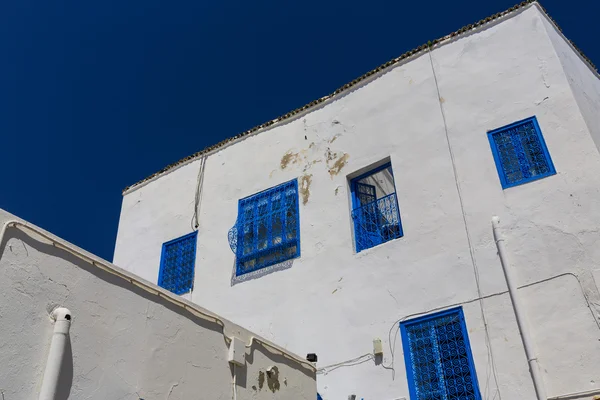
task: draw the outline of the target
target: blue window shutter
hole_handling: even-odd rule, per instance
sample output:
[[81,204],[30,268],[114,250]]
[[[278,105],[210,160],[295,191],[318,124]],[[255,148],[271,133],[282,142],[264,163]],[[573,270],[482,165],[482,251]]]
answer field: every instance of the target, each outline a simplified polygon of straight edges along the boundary
[[502,186],[505,189],[556,174],[556,172],[539,126],[535,116],[524,120],[519,121],[501,128],[488,132],[488,137]]
[[404,322],[400,324],[409,389],[411,400],[427,400],[431,399],[452,400],[481,400],[479,389],[462,308],[454,308],[443,312]]
[[193,286],[195,261],[197,237],[197,232],[194,232],[163,244],[159,274],[158,285],[174,293],[179,295],[190,291]]
[[238,218],[235,226],[230,230],[229,235],[230,246],[236,255],[236,275],[238,276],[274,265],[300,256],[299,206],[298,199],[298,187],[297,180],[293,180],[240,200],[238,204]]

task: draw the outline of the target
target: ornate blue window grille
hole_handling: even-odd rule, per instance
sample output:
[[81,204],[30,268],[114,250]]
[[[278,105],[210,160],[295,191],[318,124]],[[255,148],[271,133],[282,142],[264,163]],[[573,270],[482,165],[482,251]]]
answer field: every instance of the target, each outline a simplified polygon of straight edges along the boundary
[[500,179],[503,188],[508,188],[552,175],[556,172],[535,116],[489,132],[488,136]]
[[481,400],[479,389],[462,308],[459,307],[435,314],[404,322],[400,324],[409,389],[411,400]]
[[350,184],[351,188],[353,209],[352,214],[356,247],[357,252],[364,250],[403,236],[402,228],[391,163],[387,163],[351,180]]
[[158,283],[159,286],[179,295],[189,292],[193,286],[197,236],[197,232],[194,232],[170,241],[163,244],[162,249],[161,262]]
[[229,232],[229,240],[232,250],[236,255],[236,275],[238,276],[277,264],[300,256],[299,208],[298,201],[298,188],[297,179],[266,190],[240,200],[238,206],[238,218],[235,225]]

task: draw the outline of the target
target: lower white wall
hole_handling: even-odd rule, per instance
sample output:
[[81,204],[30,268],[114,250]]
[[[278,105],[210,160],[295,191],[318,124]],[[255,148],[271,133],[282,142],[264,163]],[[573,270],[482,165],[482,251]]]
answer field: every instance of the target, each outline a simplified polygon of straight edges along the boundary
[[[547,397],[569,395],[569,399],[595,399],[594,395],[600,395],[600,380],[597,375],[600,362],[600,332],[594,318],[593,308],[588,307],[582,288],[574,275],[564,274],[543,282],[520,288],[518,293],[527,312],[526,317],[542,374],[544,387]],[[489,348],[486,342],[486,334],[479,301],[468,301],[461,304],[464,311],[468,333],[482,399],[535,399],[535,393],[510,298],[505,291],[482,300],[489,336]],[[391,400],[403,397],[409,399],[402,342],[398,329],[399,321],[377,321],[370,326],[369,331],[380,333],[384,342],[384,354],[382,366],[370,361],[360,363],[352,362],[320,371],[317,377],[320,392],[325,400],[343,398],[350,394],[356,394],[358,398]],[[327,337],[327,332],[321,332],[321,342],[329,341],[329,346],[317,347],[318,351],[323,353],[338,352],[335,343],[344,339]],[[422,315],[411,316],[413,312],[424,312],[409,304],[403,304],[398,308],[404,310],[398,318],[402,320],[408,315],[408,320]],[[369,351],[369,336],[364,336],[361,347],[356,347],[355,356]],[[319,368],[325,367],[324,363],[320,363]]]
[[[0,391],[4,400],[34,399],[38,396],[53,330],[48,311],[57,305],[71,309],[73,317],[60,383],[59,399],[146,399],[233,399],[232,370],[227,360],[227,346],[221,325],[193,315],[182,307],[133,284],[17,228],[8,228],[0,245]],[[296,362],[255,342],[253,348],[247,350],[246,368],[237,368],[237,399],[316,399],[315,373]],[[225,331],[248,342],[253,334],[225,320]],[[277,381],[266,378],[265,371],[271,366],[277,366],[279,374]],[[0,224],[14,218],[0,210]]]

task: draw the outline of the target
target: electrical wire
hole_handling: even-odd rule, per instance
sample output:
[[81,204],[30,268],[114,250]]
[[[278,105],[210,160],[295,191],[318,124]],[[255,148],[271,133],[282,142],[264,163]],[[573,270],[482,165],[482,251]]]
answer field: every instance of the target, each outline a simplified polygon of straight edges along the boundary
[[[395,367],[394,369],[396,340],[399,335],[395,333],[400,329],[400,323],[408,319],[468,304],[499,296],[508,294],[507,290],[475,298],[464,301],[429,309],[424,311],[408,314],[397,320],[392,324],[388,333],[388,341],[391,358],[390,365],[381,364],[382,368],[387,369],[392,371],[393,380],[395,377]],[[518,289],[523,289],[567,276],[575,278],[579,286],[587,306],[591,313],[592,318],[600,331],[600,325],[597,320],[592,307],[588,298],[585,294],[585,290],[582,283],[576,274],[570,272],[566,272],[519,286]],[[352,359],[333,364],[317,369],[317,374],[321,374],[325,375],[339,368],[352,366],[361,364],[375,358],[370,352]],[[499,389],[496,388],[493,398],[500,394]],[[246,347],[251,347],[254,337]],[[394,332],[394,338],[391,337]]]
[[[395,354],[396,340],[399,335],[395,333],[392,341],[392,333],[397,332],[400,328],[400,323],[408,319],[431,313],[436,312],[471,303],[503,295],[508,294],[508,291],[503,291],[484,296],[448,305],[436,307],[425,311],[413,313],[402,317],[393,323],[388,333],[388,341],[391,357],[391,361],[389,365],[382,365],[383,368],[391,370],[394,378],[395,374],[394,364],[395,360]],[[557,279],[566,276],[570,276],[576,279],[578,283],[586,304],[592,315],[592,318],[600,331],[600,325],[596,318],[589,300],[585,294],[585,290],[579,278],[576,274],[570,272],[566,272],[520,286],[517,289],[523,289]],[[499,392],[498,387],[493,397],[494,399]]]
[[191,223],[192,225],[192,230],[197,230],[199,226],[199,218],[198,218],[200,203],[201,203],[203,183],[204,179],[205,163],[206,163],[207,155],[200,158],[199,172],[198,172],[196,189],[195,194],[194,206],[194,210]]
[[374,359],[374,355],[371,353],[367,353],[353,359],[330,365],[317,369],[317,374],[322,374],[326,375],[330,372],[339,368],[361,364],[369,361]]
[[[431,45],[428,45],[428,52],[433,76],[436,88],[439,105],[442,118],[444,124],[445,134],[454,175],[459,202],[463,219],[465,232],[471,260],[474,273],[477,292],[479,298],[483,297],[480,282],[479,272],[475,256],[467,221],[460,182],[458,178],[458,172],[456,166],[455,159],[450,140],[446,118],[443,106],[441,99],[441,95],[431,53]],[[496,371],[487,321],[485,315],[483,304],[483,300],[479,300],[482,321],[484,326],[485,334],[486,338],[485,342],[488,355],[488,366],[486,367],[486,393],[489,388],[490,368],[495,380],[497,390],[498,384]],[[486,394],[486,399],[490,396]]]

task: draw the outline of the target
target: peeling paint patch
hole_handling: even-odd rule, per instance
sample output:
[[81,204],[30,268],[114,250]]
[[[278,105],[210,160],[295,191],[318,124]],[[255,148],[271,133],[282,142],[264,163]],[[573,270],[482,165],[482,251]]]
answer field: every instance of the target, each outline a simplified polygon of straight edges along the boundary
[[328,142],[331,144],[332,143],[336,140],[341,136],[342,136],[342,135],[338,133],[339,134],[334,135],[331,139],[330,138]]
[[267,373],[267,384],[269,389],[274,393],[278,390],[280,389],[279,374],[278,368],[277,366],[273,366]]
[[440,96],[439,100],[441,104],[445,103],[445,99],[444,98]]
[[326,152],[325,153],[325,157],[326,161],[332,161],[337,158],[337,153],[333,152],[331,152],[330,148],[327,148]]
[[347,163],[348,157],[349,159],[349,154],[345,153],[344,154],[344,155],[338,159],[337,160],[329,170],[329,172],[332,179],[334,175],[338,175]]
[[281,158],[280,166],[282,170],[286,168],[287,168],[290,163],[292,164],[296,163],[300,161],[300,157],[298,153],[294,153],[290,151],[287,152],[287,153],[283,155],[282,160]]
[[259,390],[261,390],[263,388],[265,380],[265,373],[263,371],[259,371],[259,375],[258,380]]
[[312,174],[308,174],[310,175],[306,175],[302,176],[300,184],[300,193],[302,197],[302,201],[303,205],[306,205],[309,199],[310,195],[310,186],[312,182]]
[[339,189],[342,187],[339,185],[335,188],[334,193],[336,196],[337,196],[339,192]]

